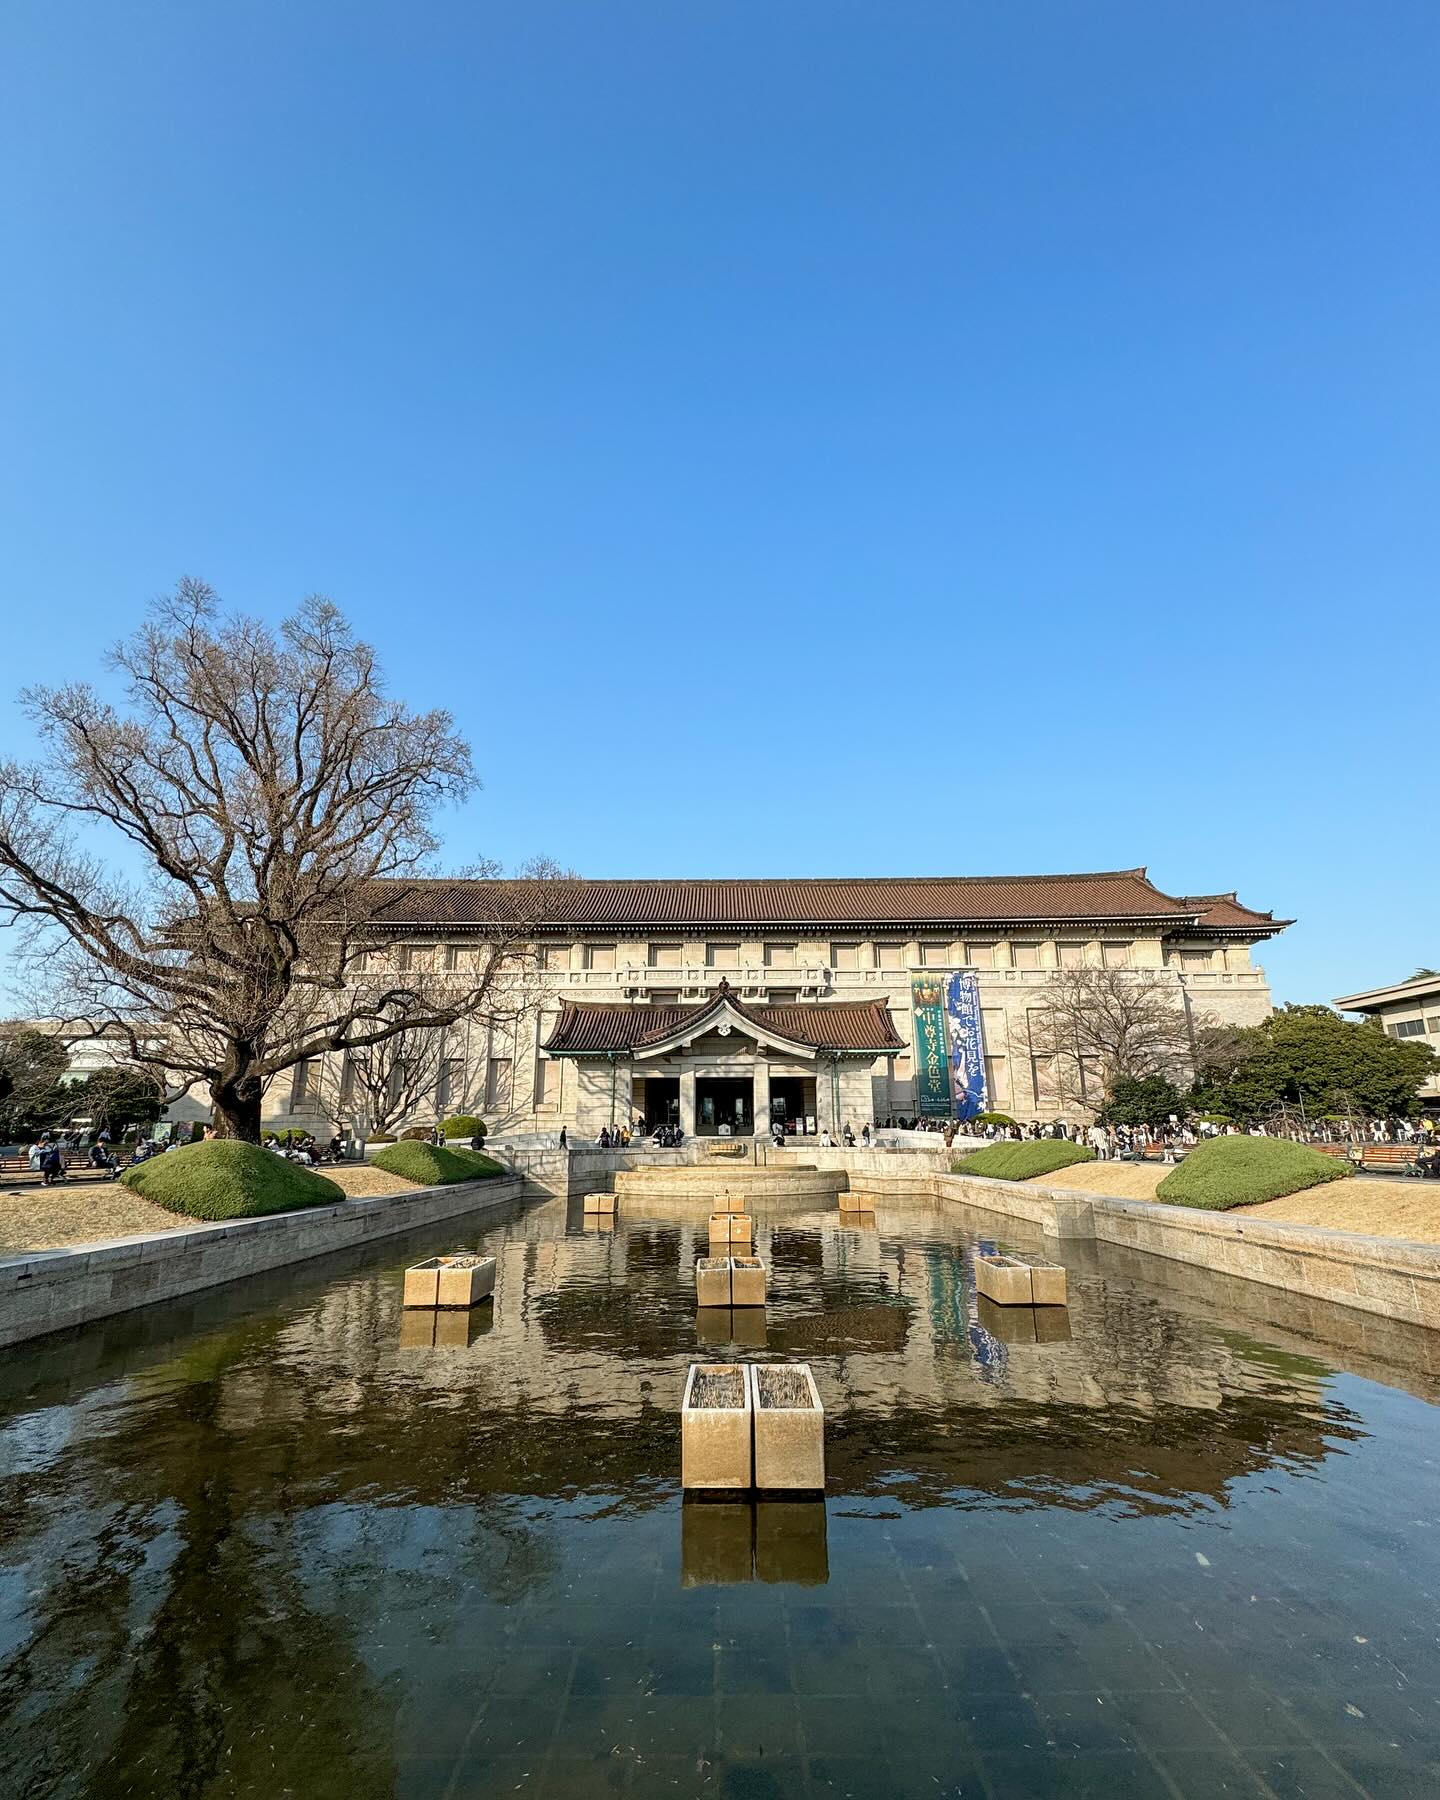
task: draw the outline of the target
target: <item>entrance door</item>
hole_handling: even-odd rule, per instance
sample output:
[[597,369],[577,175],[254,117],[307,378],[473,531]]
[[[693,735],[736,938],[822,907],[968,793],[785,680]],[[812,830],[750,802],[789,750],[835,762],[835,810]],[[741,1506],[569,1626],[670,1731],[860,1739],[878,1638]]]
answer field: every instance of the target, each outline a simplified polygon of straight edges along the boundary
[[679,1078],[645,1077],[642,1093],[637,1096],[637,1105],[644,1119],[647,1136],[661,1126],[678,1126],[680,1114]]
[[[753,1131],[753,1082],[749,1079],[696,1077],[696,1134],[704,1136],[726,1135],[749,1136]],[[728,1127],[728,1132],[722,1132],[722,1126]]]
[[816,1105],[816,1084],[813,1078],[771,1076],[771,1113],[772,1127],[779,1124],[787,1135],[804,1135],[813,1130]]

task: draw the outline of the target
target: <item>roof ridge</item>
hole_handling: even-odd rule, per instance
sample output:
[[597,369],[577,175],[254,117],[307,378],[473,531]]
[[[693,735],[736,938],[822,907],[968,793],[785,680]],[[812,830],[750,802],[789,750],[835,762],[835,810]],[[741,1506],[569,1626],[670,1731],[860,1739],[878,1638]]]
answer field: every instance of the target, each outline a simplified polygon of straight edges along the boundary
[[[662,875],[611,877],[587,876],[563,876],[550,878],[550,886],[602,885],[625,886],[679,885],[732,887],[741,885],[779,883],[813,886],[840,883],[855,886],[899,883],[938,885],[959,882],[975,884],[1013,884],[1127,879],[1141,879],[1154,888],[1145,865],[1122,869],[1019,874],[843,875],[801,876],[773,875],[705,877]],[[371,886],[447,884],[508,886],[537,878],[522,876],[399,876],[374,878]]]

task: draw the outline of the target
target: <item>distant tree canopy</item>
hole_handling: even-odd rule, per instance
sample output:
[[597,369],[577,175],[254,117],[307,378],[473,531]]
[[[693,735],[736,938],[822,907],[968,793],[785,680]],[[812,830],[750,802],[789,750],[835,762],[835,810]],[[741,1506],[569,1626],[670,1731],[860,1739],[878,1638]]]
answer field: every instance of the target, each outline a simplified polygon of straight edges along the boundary
[[1196,1111],[1224,1113],[1243,1123],[1261,1119],[1285,1105],[1300,1106],[1313,1115],[1360,1113],[1373,1116],[1414,1117],[1421,1109],[1417,1089],[1440,1063],[1425,1044],[1395,1039],[1364,1024],[1350,1022],[1325,1006],[1287,1006],[1256,1027],[1206,1033],[1199,1048],[1199,1078],[1188,1098]]
[[69,1108],[71,1091],[63,1084],[70,1062],[65,1044],[53,1034],[22,1024],[0,1025],[0,1136],[10,1140],[33,1135],[60,1122]]
[[1164,1126],[1173,1115],[1183,1120],[1191,1110],[1187,1097],[1170,1081],[1159,1075],[1137,1079],[1123,1079],[1116,1082],[1099,1117],[1101,1124]]

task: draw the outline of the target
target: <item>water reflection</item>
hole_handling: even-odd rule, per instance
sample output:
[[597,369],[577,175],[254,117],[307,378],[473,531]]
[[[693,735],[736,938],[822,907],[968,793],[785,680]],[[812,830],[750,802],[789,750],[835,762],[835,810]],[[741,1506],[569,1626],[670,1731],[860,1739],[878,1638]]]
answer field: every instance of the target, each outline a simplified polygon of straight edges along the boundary
[[[1133,1792],[1236,1792],[1285,1751],[1375,1793],[1418,1792],[1440,1749],[1440,1658],[1427,1619],[1438,1587],[1435,1412],[1436,1350],[1428,1335],[1292,1311],[1283,1296],[1117,1255],[1070,1255],[1069,1309],[998,1309],[976,1297],[971,1256],[986,1227],[922,1203],[885,1202],[872,1230],[828,1214],[757,1213],[757,1247],[772,1271],[768,1308],[697,1313],[690,1269],[707,1247],[704,1222],[621,1216],[608,1231],[554,1203],[479,1224],[467,1242],[499,1258],[494,1305],[471,1313],[405,1314],[400,1274],[427,1239],[232,1288],[0,1357],[0,1792],[342,1795],[507,1792],[911,1792],[965,1784],[997,1757],[1043,1792],[1056,1756],[1139,1758]],[[680,1504],[676,1404],[697,1346],[809,1361],[827,1409],[827,1503]],[[1070,1708],[1077,1690],[1111,1697],[1103,1726]]]

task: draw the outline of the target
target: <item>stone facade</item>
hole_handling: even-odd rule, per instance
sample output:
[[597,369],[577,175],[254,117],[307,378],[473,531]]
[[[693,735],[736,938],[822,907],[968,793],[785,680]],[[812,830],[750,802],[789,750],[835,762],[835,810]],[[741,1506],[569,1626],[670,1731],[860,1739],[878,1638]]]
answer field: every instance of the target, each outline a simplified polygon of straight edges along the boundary
[[[502,1029],[476,1018],[457,1028],[445,1050],[443,1091],[415,1109],[415,1124],[458,1112],[483,1115],[492,1133],[594,1135],[606,1126],[672,1120],[688,1133],[763,1134],[778,1117],[807,1134],[914,1114],[912,971],[973,969],[982,1001],[989,1106],[1026,1120],[1079,1116],[1084,1107],[1051,1091],[1036,1024],[1059,972],[1080,967],[1128,968],[1173,989],[1175,1005],[1194,1023],[1255,1024],[1272,1012],[1267,976],[1251,952],[1287,923],[1242,907],[1232,894],[1179,900],[1153,889],[1141,870],[1101,876],[1029,877],[1013,881],[956,880],[953,904],[939,882],[685,884],[726,889],[727,910],[769,908],[777,923],[671,926],[670,883],[580,883],[574,921],[550,921],[540,934],[520,1016]],[[659,1016],[667,1009],[703,1007],[723,984],[743,1009],[781,1009],[881,1003],[900,1047],[870,1056],[836,1055],[760,1038],[741,1024],[676,1044],[664,1054],[551,1054],[546,1048],[565,1009],[603,1006]],[[341,1071],[327,1068],[280,1079],[267,1104],[267,1124],[344,1126]],[[449,966],[484,910],[464,894],[449,925],[442,917],[396,928],[396,945],[431,968]],[[782,917],[795,889],[836,889],[835,918],[787,928]],[[899,913],[905,905],[955,917],[853,922],[858,911]],[[1017,891],[1029,917],[1005,918]],[[628,913],[618,924],[582,915]],[[811,913],[824,906],[824,893],[805,898]],[[427,895],[426,912],[445,910]]]

